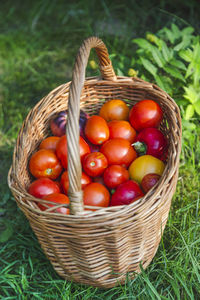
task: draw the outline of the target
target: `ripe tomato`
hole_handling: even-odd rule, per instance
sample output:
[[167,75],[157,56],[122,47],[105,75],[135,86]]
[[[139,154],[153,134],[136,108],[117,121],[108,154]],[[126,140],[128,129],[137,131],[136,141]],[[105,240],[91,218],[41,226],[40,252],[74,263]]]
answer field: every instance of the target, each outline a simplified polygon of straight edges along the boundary
[[129,168],[129,172],[130,178],[138,182],[140,184],[144,176],[150,173],[154,173],[159,175],[161,176],[164,170],[165,166],[163,162],[157,158],[150,155],[143,155],[134,160],[131,164]]
[[84,193],[83,202],[84,200],[84,205],[95,206],[104,207],[108,207],[110,199],[110,195],[109,192],[104,185],[101,184],[96,182],[94,182],[86,186],[83,192]]
[[46,149],[54,151],[56,151],[56,149],[58,142],[60,138],[61,137],[55,136],[51,136],[49,137],[48,137],[41,142],[39,148],[40,149]]
[[128,120],[129,114],[129,108],[125,102],[121,100],[117,99],[112,99],[114,100],[110,100],[103,104],[103,105],[100,110],[99,115],[107,121],[118,120]]
[[143,100],[138,102],[131,108],[129,116],[129,120],[132,126],[138,131],[139,131],[145,128],[152,127],[158,127],[163,117],[163,113],[160,106],[155,101],[151,100]]
[[39,178],[46,177],[52,179],[56,179],[60,174],[62,170],[62,167],[56,155],[53,151],[45,149],[40,149],[40,150],[34,153],[31,157],[29,163],[29,169],[31,173],[34,177]]
[[129,141],[131,142],[129,143],[133,143],[135,139],[136,135],[136,133],[135,129],[131,126],[129,122],[121,120],[114,120],[110,122],[109,121],[108,125],[110,133],[110,139],[117,138],[123,138]]
[[91,143],[96,144],[101,144],[109,139],[109,130],[108,126],[106,122],[102,117],[94,115],[95,116],[91,116],[87,121],[85,127],[85,133],[86,137]]
[[[61,177],[61,185],[65,194],[67,194],[68,193],[69,185],[68,171],[67,171],[63,172],[63,173]],[[86,174],[83,172],[82,171],[81,183],[81,187],[83,190],[86,186],[92,182],[91,178]]]
[[82,164],[83,166],[84,171],[90,176],[94,177],[99,176],[103,173],[106,168],[107,168],[108,164],[107,158],[100,152],[92,152],[94,153],[90,153],[84,156]]
[[[65,195],[61,193],[52,193],[54,194],[50,194],[43,197],[42,199],[50,201],[54,202],[52,203],[54,204],[45,203],[45,205],[38,203],[39,208],[43,211],[47,209],[49,207],[53,207],[57,205],[58,204],[69,204],[69,198]],[[50,212],[53,212],[65,214],[70,214],[70,212],[69,208],[65,207],[58,207],[60,208],[56,208],[54,212],[53,210]],[[48,207],[45,206],[47,205]]]
[[141,182],[141,186],[144,192],[147,193],[159,180],[161,176],[157,174],[150,173],[150,174],[145,175],[142,180]]
[[114,193],[111,198],[110,206],[123,205],[127,205],[131,203],[144,196],[144,195],[138,183],[132,180],[129,180],[119,185]]
[[115,139],[108,140],[107,142],[103,144],[100,150],[106,157],[109,165],[117,164],[119,165],[123,165],[127,167],[128,167],[133,160],[137,157],[137,153],[136,152],[131,145],[132,144],[128,141],[124,139],[119,138],[115,138]]
[[41,178],[36,180],[31,183],[28,189],[28,193],[29,193],[35,197],[38,198],[42,198],[47,195],[49,194],[56,193],[60,193],[60,189],[56,183],[52,180],[48,178]]
[[129,175],[128,170],[123,167],[124,166],[118,165],[110,165],[105,171],[103,175],[103,178],[106,186],[111,189],[115,188],[120,184],[128,180],[129,179]]
[[[68,163],[67,154],[67,139],[65,135],[61,137],[57,145],[56,150],[56,154],[59,159],[60,159],[62,165],[66,170],[67,168]],[[80,148],[80,158],[82,159],[85,154],[90,153],[90,149],[88,145],[85,140],[81,137],[80,138],[80,144],[79,142]]]

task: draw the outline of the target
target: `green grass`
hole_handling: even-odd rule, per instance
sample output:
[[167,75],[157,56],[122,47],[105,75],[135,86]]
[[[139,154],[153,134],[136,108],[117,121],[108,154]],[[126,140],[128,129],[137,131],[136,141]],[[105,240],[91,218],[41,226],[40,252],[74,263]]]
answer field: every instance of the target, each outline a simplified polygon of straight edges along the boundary
[[[28,112],[40,99],[57,86],[70,80],[75,57],[78,49],[83,39],[91,35],[97,35],[104,40],[110,53],[117,54],[119,58],[128,57],[134,57],[135,46],[129,41],[136,37],[143,37],[147,30],[154,32],[174,22],[179,26],[192,25],[196,30],[195,34],[199,34],[200,23],[199,18],[200,8],[195,1],[179,1],[178,5],[176,1],[151,1],[143,0],[138,4],[133,1],[96,1],[82,0],[76,3],[72,1],[40,1],[5,1],[0,4],[0,152],[0,229],[7,229],[5,236],[1,236],[0,251],[0,299],[132,299],[200,299],[200,281],[200,227],[199,218],[200,194],[199,177],[200,165],[200,130],[197,125],[197,131],[191,134],[183,131],[183,145],[178,183],[176,192],[174,196],[167,225],[157,253],[149,267],[132,281],[127,279],[126,284],[109,290],[99,289],[64,281],[57,275],[44,255],[26,218],[17,207],[7,185],[7,173],[12,160],[13,147],[20,127],[24,118]],[[87,68],[87,76],[96,75],[98,71]],[[127,75],[129,66],[124,63],[123,73]],[[118,66],[115,57],[114,66]],[[198,126],[200,120],[194,120]],[[91,58],[96,58],[92,52]]]

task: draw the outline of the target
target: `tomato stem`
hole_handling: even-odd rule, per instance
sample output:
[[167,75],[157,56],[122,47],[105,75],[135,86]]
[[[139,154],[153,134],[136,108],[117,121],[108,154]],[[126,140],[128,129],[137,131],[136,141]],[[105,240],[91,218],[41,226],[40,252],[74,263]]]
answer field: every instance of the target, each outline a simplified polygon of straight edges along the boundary
[[145,143],[141,142],[138,141],[138,142],[133,143],[132,145],[137,153],[140,155],[145,155],[147,151],[147,147]]

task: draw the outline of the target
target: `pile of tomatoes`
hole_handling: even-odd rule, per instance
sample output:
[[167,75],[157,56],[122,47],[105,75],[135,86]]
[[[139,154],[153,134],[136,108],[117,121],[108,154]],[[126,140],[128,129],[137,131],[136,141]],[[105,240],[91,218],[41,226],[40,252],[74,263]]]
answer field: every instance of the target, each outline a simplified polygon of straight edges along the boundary
[[[141,100],[130,108],[123,100],[113,99],[103,104],[98,115],[94,115],[90,116],[81,109],[79,122],[80,128],[80,156],[82,167],[82,171],[81,184],[83,192],[83,201],[85,205],[96,207],[104,207],[129,204],[144,196],[159,180],[164,170],[168,152],[168,147],[167,140],[163,133],[159,130],[159,126],[163,118],[163,113],[161,108],[158,103],[153,100],[147,99]],[[30,173],[34,176],[35,180],[31,183],[28,189],[29,193],[37,198],[48,200],[47,204],[38,202],[38,205],[41,210],[45,210],[50,207],[54,207],[55,203],[60,204],[59,208],[55,208],[58,213],[69,214],[69,208],[62,204],[71,204],[68,196],[69,182],[68,178],[67,139],[65,133],[67,118],[67,111],[62,111],[50,122],[50,126],[52,135],[42,140],[36,152],[30,157],[29,164]]]

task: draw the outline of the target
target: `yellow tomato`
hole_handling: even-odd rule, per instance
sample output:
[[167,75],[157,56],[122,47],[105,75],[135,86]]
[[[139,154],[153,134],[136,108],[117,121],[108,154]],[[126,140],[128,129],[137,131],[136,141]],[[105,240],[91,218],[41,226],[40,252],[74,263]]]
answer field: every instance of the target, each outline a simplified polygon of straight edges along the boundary
[[132,163],[129,168],[129,174],[131,179],[136,181],[140,184],[144,176],[150,173],[152,173],[157,174],[161,176],[164,170],[165,166],[165,165],[162,161],[157,158],[150,155],[144,155],[135,159]]

